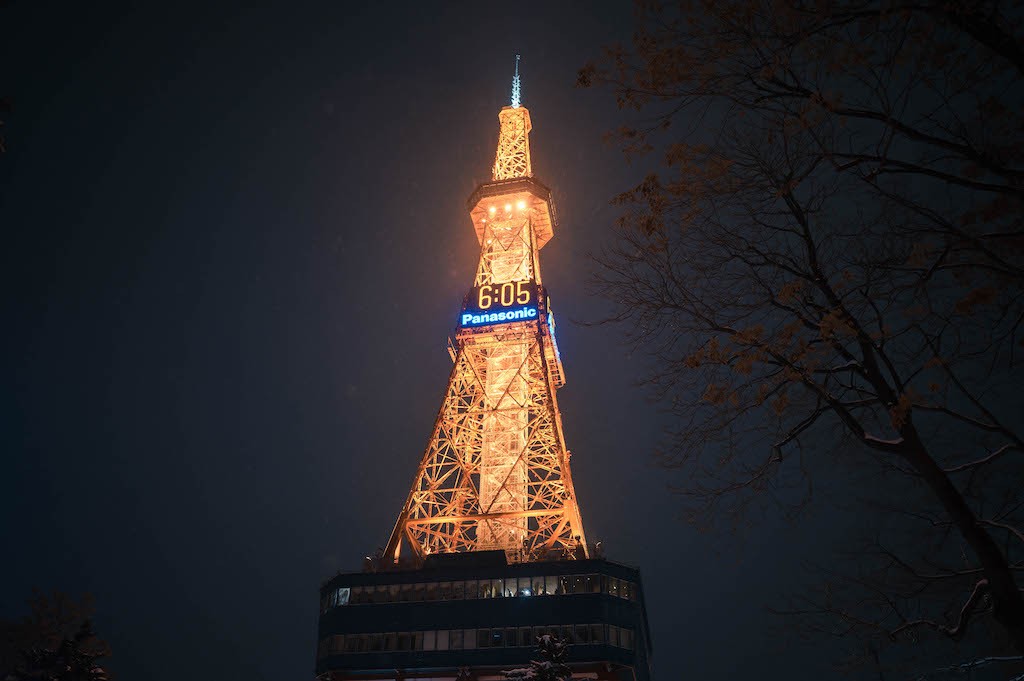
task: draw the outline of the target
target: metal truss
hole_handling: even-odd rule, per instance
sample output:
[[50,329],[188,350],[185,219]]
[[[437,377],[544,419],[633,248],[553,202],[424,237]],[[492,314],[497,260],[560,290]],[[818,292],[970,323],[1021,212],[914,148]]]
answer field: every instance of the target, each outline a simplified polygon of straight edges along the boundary
[[[572,481],[555,392],[563,383],[547,301],[540,299],[537,319],[461,329],[456,338],[453,369],[433,431],[405,504],[385,550],[385,561],[398,561],[404,543],[420,558],[430,554],[501,549],[513,562],[589,555]],[[504,185],[485,185],[499,190],[488,193],[485,202],[470,211],[479,218],[480,256],[474,286],[524,281],[540,284],[538,224],[549,238],[553,219],[549,202],[536,203],[520,190],[503,191]],[[494,174],[495,182],[529,176],[529,113],[525,107],[505,107],[498,116],[501,124]]]
[[410,494],[388,546],[387,556],[397,561],[403,539],[419,557],[439,553],[503,549],[512,561],[529,561],[557,554],[565,558],[587,553],[586,543],[572,482],[550,366],[550,335],[534,322],[519,322],[481,333],[464,333],[459,340],[459,348],[444,400]]
[[485,218],[480,259],[474,282],[474,286],[520,281],[532,281],[540,282],[536,256],[538,251],[534,247],[534,232],[529,215],[530,211],[523,200],[517,198],[514,204],[510,199],[504,203],[497,201],[490,219]]
[[528,135],[532,127],[529,112],[525,107],[504,107],[499,114],[500,128],[498,144],[493,172],[493,180],[497,181],[515,178],[532,176]]

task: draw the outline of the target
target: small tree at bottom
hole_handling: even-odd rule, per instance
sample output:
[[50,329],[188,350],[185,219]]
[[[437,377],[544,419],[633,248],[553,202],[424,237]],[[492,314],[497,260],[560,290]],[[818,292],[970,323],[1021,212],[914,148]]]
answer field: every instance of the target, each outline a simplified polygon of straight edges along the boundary
[[87,596],[79,602],[58,591],[49,596],[37,591],[30,601],[31,615],[17,621],[0,620],[0,681],[108,681],[109,675],[97,660],[110,656],[110,648],[94,634],[89,616],[92,611],[91,599]]
[[567,641],[551,635],[544,635],[537,638],[537,655],[542,659],[536,660],[531,660],[529,667],[515,669],[504,671],[505,678],[511,681],[568,681],[573,673],[565,663],[567,657],[569,645]]

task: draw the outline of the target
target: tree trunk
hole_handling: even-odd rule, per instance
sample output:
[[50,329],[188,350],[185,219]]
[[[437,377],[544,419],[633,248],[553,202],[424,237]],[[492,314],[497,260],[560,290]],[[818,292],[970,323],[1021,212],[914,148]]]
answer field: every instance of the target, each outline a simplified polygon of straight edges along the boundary
[[948,476],[928,453],[912,425],[907,425],[905,437],[908,448],[906,459],[922,477],[928,486],[936,496],[978,558],[989,584],[989,591],[993,604],[993,617],[1008,633],[1018,653],[1024,654],[1024,600],[1008,563],[1007,558],[988,532],[980,525],[974,513]]

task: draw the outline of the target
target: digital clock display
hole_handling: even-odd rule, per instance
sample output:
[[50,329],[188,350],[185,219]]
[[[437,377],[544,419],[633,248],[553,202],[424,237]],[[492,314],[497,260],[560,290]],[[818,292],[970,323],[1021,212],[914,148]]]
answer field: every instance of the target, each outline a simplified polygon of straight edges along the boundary
[[486,284],[471,289],[460,317],[460,326],[481,326],[493,324],[538,319],[538,286],[530,281],[518,281],[495,284]]

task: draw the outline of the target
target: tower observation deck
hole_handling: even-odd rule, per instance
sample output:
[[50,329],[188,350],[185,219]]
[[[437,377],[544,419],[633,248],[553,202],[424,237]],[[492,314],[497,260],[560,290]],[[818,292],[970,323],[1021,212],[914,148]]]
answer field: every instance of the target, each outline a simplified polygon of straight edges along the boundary
[[550,190],[533,177],[529,140],[532,124],[529,111],[522,105],[518,54],[510,104],[499,111],[499,134],[491,180],[475,188],[467,207],[481,249],[475,276],[461,308],[451,352],[454,365],[430,437],[384,552],[368,560],[363,573],[337,575],[322,586],[317,672],[320,679],[500,679],[500,669],[527,664],[537,635],[552,633],[570,641],[570,666],[579,678],[648,680],[649,640],[639,571],[601,559],[587,542],[573,484],[555,391],[565,383],[549,296],[542,282],[539,252],[555,233],[557,222]]

